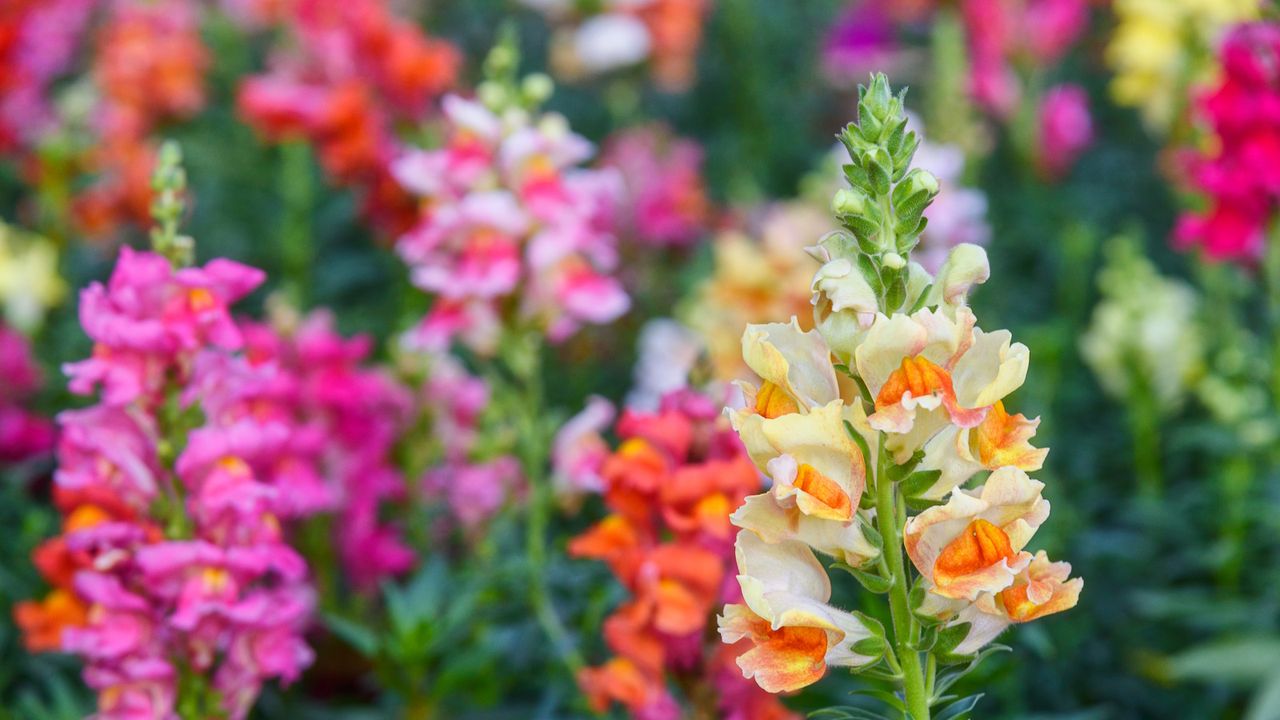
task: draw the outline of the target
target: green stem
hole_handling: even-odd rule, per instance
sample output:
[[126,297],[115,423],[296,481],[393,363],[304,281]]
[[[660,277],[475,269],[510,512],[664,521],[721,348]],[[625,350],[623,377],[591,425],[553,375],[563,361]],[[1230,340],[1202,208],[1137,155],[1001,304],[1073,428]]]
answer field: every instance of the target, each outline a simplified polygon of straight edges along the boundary
[[547,580],[547,529],[550,522],[554,498],[547,471],[551,438],[542,431],[544,407],[541,366],[541,344],[521,337],[507,363],[519,382],[520,410],[518,433],[519,453],[529,490],[526,532],[526,558],[530,576],[530,600],[536,619],[567,669],[576,677],[584,664],[553,604]]
[[283,206],[280,235],[282,269],[288,298],[295,307],[301,308],[306,306],[312,252],[310,219],[313,200],[311,151],[308,145],[301,141],[290,141],[281,146],[280,190]]
[[1238,588],[1244,557],[1244,544],[1247,536],[1249,511],[1248,504],[1254,471],[1250,456],[1241,452],[1228,459],[1223,474],[1221,486],[1225,511],[1222,518],[1221,537],[1228,553],[1219,570],[1219,582],[1226,589]]
[[882,434],[880,440],[879,460],[876,473],[876,517],[878,529],[883,539],[885,565],[894,579],[889,594],[892,625],[892,643],[902,671],[902,682],[908,715],[911,720],[930,720],[930,700],[920,656],[916,648],[920,629],[909,605],[909,584],[901,539],[899,535],[901,498],[897,485],[889,480],[886,472],[887,458]]
[[1163,493],[1163,481],[1160,456],[1160,415],[1156,400],[1149,388],[1139,384],[1132,396],[1128,414],[1133,445],[1133,458],[1140,493],[1143,498],[1154,500],[1159,499]]

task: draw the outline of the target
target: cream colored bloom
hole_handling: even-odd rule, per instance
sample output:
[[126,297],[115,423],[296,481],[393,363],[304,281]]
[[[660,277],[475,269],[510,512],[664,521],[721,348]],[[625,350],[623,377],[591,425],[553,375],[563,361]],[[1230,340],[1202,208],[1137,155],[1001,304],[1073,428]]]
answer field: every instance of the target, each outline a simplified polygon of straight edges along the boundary
[[39,327],[49,309],[61,303],[67,292],[66,283],[58,272],[58,251],[52,241],[20,230],[0,222],[0,302],[7,322],[23,332],[30,333]]
[[790,540],[802,542],[817,551],[854,567],[862,566],[879,555],[879,551],[866,539],[862,529],[862,521],[836,522],[803,513],[795,504],[784,505],[769,494],[750,496],[731,516],[731,520],[737,527],[753,532],[769,543],[777,543]]
[[1137,384],[1149,388],[1163,409],[1172,410],[1180,406],[1188,389],[1202,370],[1204,349],[1195,321],[1198,299],[1194,290],[1184,283],[1161,276],[1132,240],[1117,238],[1107,246],[1107,262],[1098,279],[1103,298],[1095,309],[1090,325],[1080,342],[1081,355],[1109,394],[1120,400],[1127,400]]
[[746,677],[754,679],[767,692],[783,692],[796,690],[819,680],[830,666],[857,667],[878,659],[857,654],[852,647],[858,641],[872,636],[859,617],[828,605],[832,588],[825,570],[805,543],[790,541],[769,544],[753,532],[743,531],[738,534],[736,549],[744,604],[728,604],[719,620],[720,633],[725,643],[736,643],[746,637],[754,646],[736,660]]
[[848,434],[844,422],[852,418],[853,409],[837,399],[807,413],[792,413],[770,419],[744,410],[730,416],[753,461],[774,480],[773,495],[784,505],[794,505],[807,515],[848,522],[857,509],[866,483],[865,465],[859,447]]
[[1039,424],[1039,419],[1030,420],[1021,414],[1011,415],[1006,411],[1002,402],[997,402],[991,408],[983,422],[976,428],[946,427],[925,444],[921,469],[941,471],[938,480],[920,496],[930,499],[941,499],[954,488],[963,484],[979,471],[996,469],[1003,466],[1011,466],[1026,471],[1040,470],[1049,449],[1034,448],[1029,442]]
[[747,403],[761,414],[770,417],[789,412],[807,412],[840,396],[830,351],[821,335],[816,331],[802,331],[796,318],[792,317],[789,323],[753,324],[747,326],[742,338],[742,355],[747,365],[763,381],[758,389],[746,383],[741,383]]
[[1027,371],[1029,352],[1022,343],[1013,343],[1009,331],[1002,330],[988,333],[976,328],[973,312],[963,305],[956,309],[952,319],[944,309],[919,311],[913,315],[880,316],[854,354],[857,370],[874,399],[875,413],[868,418],[871,428],[892,434],[888,447],[895,452],[895,461],[902,462],[948,424],[969,429],[982,423],[992,406],[1022,385]]
[[1030,478],[1020,469],[1006,467],[993,472],[983,486],[973,491],[955,490],[945,505],[931,508],[908,520],[904,534],[904,544],[913,564],[929,584],[930,592],[946,598],[972,600],[985,592],[998,592],[1010,586],[1016,576],[1031,562],[1031,555],[1022,550],[1049,514],[1049,504],[1041,496],[1043,484]]

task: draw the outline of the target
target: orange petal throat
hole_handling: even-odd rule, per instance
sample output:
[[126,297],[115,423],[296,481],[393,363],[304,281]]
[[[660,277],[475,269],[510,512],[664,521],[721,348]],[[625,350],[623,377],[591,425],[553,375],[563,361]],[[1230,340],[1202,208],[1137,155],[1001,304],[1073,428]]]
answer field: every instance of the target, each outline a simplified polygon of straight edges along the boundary
[[755,407],[756,412],[767,419],[772,419],[799,411],[799,404],[792,398],[779,386],[769,381],[764,381],[757,393]]
[[1002,529],[987,521],[980,518],[972,521],[961,534],[949,543],[939,555],[934,567],[934,581],[940,585],[946,585],[962,577],[976,573],[994,565],[1002,560],[1013,558],[1015,554],[1007,535]]
[[794,486],[830,510],[822,515],[835,519],[848,520],[852,515],[852,500],[849,495],[838,483],[807,464],[799,464],[797,471]]

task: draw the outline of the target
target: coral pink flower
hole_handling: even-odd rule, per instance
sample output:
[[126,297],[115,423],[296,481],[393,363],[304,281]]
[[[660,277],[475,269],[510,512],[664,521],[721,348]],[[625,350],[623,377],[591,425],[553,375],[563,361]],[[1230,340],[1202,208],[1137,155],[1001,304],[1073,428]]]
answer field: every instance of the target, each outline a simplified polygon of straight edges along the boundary
[[[601,467],[605,500],[613,514],[570,542],[570,554],[606,561],[632,598],[605,621],[605,639],[616,656],[601,666],[585,669],[578,682],[594,707],[603,712],[613,701],[625,705],[634,717],[679,718],[680,705],[667,689],[667,673],[680,673],[683,687],[693,687],[689,702],[704,702],[697,690],[704,688],[725,717],[789,720],[794,717],[772,696],[759,690],[732,665],[736,654],[706,641],[706,630],[722,604],[741,599],[733,575],[732,531],[728,517],[748,495],[760,490],[761,480],[740,442],[719,413],[719,404],[706,396],[686,389],[665,396],[657,413],[625,412],[616,427],[624,442]],[[696,706],[710,714],[713,707]]]
[[384,0],[287,0],[269,11],[256,10],[251,17],[270,17],[282,24],[292,42],[277,49],[271,72],[242,80],[238,98],[239,114],[274,143],[290,137],[306,139],[316,147],[322,166],[335,180],[360,192],[365,213],[379,229],[397,235],[412,225],[415,208],[410,198],[392,178],[388,169],[395,155],[394,123],[421,121],[431,110],[432,102],[453,85],[462,60],[453,45],[426,36],[414,23],[395,17]]

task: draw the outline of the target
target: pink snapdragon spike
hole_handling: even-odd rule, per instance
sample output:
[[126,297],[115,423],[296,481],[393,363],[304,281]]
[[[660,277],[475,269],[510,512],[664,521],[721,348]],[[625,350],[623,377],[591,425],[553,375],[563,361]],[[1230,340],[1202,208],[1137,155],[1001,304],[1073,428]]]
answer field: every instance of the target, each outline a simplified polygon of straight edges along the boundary
[[0,463],[19,462],[47,453],[52,449],[55,437],[52,422],[29,409],[29,402],[42,384],[42,376],[25,337],[0,323],[0,375],[4,380],[0,387]]
[[628,238],[650,247],[686,247],[694,243],[707,232],[712,212],[702,175],[703,151],[694,141],[674,137],[670,130],[660,126],[645,126],[619,132],[606,143],[599,164],[603,167],[614,168],[624,180],[625,190],[621,209],[623,226]]
[[1280,25],[1275,22],[1257,22],[1239,26],[1228,34],[1220,50],[1222,72],[1220,81],[1198,100],[1198,108],[1203,122],[1214,137],[1217,148],[1213,153],[1190,151],[1185,160],[1189,183],[1207,199],[1207,209],[1202,212],[1189,212],[1181,216],[1174,235],[1177,246],[1201,248],[1209,259],[1253,263],[1260,259],[1266,246],[1266,232],[1280,204]]
[[[223,259],[199,267],[174,269],[164,256],[124,248],[109,283],[89,286],[81,297],[81,322],[96,344],[93,358],[67,367],[74,389],[85,394],[101,389],[99,404],[63,413],[55,482],[65,516],[63,536],[42,547],[44,570],[72,610],[56,617],[61,648],[85,659],[85,682],[99,693],[98,719],[175,718],[179,692],[202,692],[195,702],[232,720],[245,719],[266,680],[294,681],[313,658],[302,637],[314,605],[305,561],[289,545],[281,522],[328,508],[335,502],[316,465],[331,443],[314,414],[302,417],[287,402],[297,380],[278,362],[251,362],[241,351],[245,336],[230,315],[229,306],[263,281],[261,272]],[[210,679],[205,690],[191,691],[188,676]]]
[[628,310],[630,302],[620,283],[611,275],[617,264],[615,225],[622,184],[615,171],[578,168],[591,154],[591,145],[568,129],[562,116],[514,113],[501,117],[479,102],[451,95],[444,100],[445,142],[438,150],[408,150],[393,166],[393,172],[403,187],[421,198],[421,214],[416,225],[397,240],[396,249],[410,267],[412,283],[438,300],[428,315],[405,339],[413,346],[438,352],[457,339],[481,354],[493,352],[500,327],[509,322],[533,323],[555,342],[569,337],[583,325],[609,323]]
[[176,372],[175,382],[189,377],[196,351],[207,345],[224,350],[238,350],[242,339],[226,308],[243,297],[264,280],[263,272],[228,260],[214,260],[204,268],[172,269],[167,259],[154,253],[138,252],[124,246],[108,285],[94,283],[81,293],[80,318],[85,331],[95,343],[92,358],[65,366],[72,391],[88,395],[101,386],[106,404],[123,405],[136,401],[149,408],[161,400],[168,372]]
[[365,366],[373,347],[369,337],[344,338],[335,331],[332,315],[318,310],[288,329],[253,323],[243,323],[248,359],[253,367],[268,370],[271,383],[260,393],[243,398],[231,411],[246,418],[276,415],[300,428],[287,443],[272,454],[278,479],[290,486],[291,509],[302,515],[315,509],[332,508],[337,516],[335,539],[344,567],[358,589],[373,589],[380,580],[407,572],[417,559],[402,536],[401,529],[380,519],[380,507],[405,500],[405,481],[393,462],[394,446],[409,422],[414,403],[409,391],[387,372]]
[[1039,110],[1038,143],[1036,161],[1039,172],[1050,179],[1058,179],[1068,173],[1082,152],[1090,146],[1094,139],[1094,129],[1087,96],[1083,88],[1075,85],[1066,84],[1053,87],[1044,95]]

